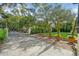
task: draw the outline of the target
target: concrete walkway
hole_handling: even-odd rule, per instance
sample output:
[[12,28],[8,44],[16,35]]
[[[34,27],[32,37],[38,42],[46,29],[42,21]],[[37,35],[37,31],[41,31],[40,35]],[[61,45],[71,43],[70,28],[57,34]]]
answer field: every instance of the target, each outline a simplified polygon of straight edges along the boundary
[[58,46],[60,44],[58,43],[55,45],[46,43],[46,42],[41,41],[36,38],[29,36],[23,33],[14,32],[10,32],[9,35],[8,39],[3,46],[4,47],[0,49],[1,50],[0,55],[5,56],[72,56],[73,54],[72,50],[70,50],[64,49]]

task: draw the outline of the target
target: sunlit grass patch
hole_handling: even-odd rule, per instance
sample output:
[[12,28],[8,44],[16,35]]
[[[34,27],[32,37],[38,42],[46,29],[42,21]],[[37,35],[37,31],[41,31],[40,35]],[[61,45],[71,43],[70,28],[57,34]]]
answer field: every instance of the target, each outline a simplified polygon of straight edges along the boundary
[[[68,39],[68,32],[61,32],[60,34],[62,38],[66,39],[67,37]],[[57,32],[52,32],[51,35],[53,37],[57,36]],[[47,34],[49,33],[44,33],[45,36],[49,35]]]

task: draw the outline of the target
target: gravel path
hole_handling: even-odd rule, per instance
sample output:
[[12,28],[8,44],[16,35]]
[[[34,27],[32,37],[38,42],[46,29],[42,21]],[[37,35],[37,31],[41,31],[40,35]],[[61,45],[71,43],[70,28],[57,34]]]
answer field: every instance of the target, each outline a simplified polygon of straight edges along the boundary
[[64,49],[60,47],[57,46],[59,45],[58,42],[55,46],[42,41],[37,39],[37,38],[32,37],[27,35],[27,34],[15,32],[11,32],[10,31],[9,36],[6,42],[5,43],[1,49],[0,47],[1,52],[0,50],[0,55],[5,56],[72,56],[73,54],[73,52],[69,50]]

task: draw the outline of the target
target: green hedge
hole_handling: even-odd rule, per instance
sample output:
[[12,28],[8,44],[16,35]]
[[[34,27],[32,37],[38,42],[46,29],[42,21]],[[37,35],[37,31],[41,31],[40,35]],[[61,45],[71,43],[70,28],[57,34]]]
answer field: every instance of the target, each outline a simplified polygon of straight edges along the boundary
[[1,44],[4,40],[6,36],[6,30],[2,28],[0,28],[0,42]]
[[31,34],[43,33],[47,33],[48,31],[49,30],[43,27],[35,27],[33,28],[32,26],[31,30]]

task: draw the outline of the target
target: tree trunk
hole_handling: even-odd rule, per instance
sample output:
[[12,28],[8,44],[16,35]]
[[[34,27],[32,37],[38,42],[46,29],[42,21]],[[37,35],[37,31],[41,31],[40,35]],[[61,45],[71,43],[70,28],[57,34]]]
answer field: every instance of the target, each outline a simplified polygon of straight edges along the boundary
[[6,38],[8,38],[8,19],[6,19],[6,29],[5,27],[6,33]]
[[57,33],[59,37],[60,35],[60,23],[57,19]]
[[51,26],[52,25],[48,24],[48,37],[51,38],[52,37],[51,34]]
[[28,32],[28,34],[31,34],[31,27],[29,27]]
[[6,32],[6,38],[8,38],[8,28],[5,28]]

